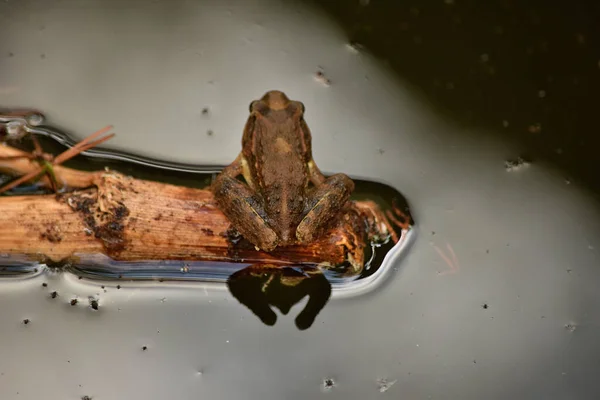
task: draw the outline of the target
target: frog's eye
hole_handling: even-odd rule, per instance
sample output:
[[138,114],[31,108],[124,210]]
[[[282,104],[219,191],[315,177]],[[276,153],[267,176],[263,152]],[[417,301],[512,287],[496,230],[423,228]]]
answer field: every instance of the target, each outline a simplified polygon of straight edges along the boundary
[[303,114],[305,113],[305,107],[303,103],[302,102],[298,102],[300,107]]
[[254,101],[252,101],[249,105],[249,112],[251,112],[252,114],[254,106],[257,102],[255,99]]

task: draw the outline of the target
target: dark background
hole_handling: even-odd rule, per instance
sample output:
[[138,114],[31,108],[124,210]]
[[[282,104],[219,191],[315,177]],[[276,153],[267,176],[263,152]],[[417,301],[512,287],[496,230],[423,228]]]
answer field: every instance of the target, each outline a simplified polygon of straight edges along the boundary
[[387,63],[397,74],[422,90],[423,94],[439,111],[465,127],[484,128],[509,140],[519,142],[525,159],[550,161],[564,171],[565,182],[576,182],[591,188],[597,197],[600,192],[600,176],[597,172],[597,152],[600,147],[598,122],[600,87],[600,1],[586,1],[436,0],[407,1],[389,0],[361,0],[349,1],[313,0],[341,25],[352,43],[362,47]]

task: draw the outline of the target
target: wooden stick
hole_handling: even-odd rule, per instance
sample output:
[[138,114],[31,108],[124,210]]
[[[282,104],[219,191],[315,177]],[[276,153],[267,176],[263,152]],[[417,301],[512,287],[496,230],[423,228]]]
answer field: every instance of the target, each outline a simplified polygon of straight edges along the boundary
[[[358,272],[364,263],[365,235],[365,217],[358,207],[349,207],[338,223],[319,240],[311,245],[282,247],[269,254],[258,251],[247,242],[236,243],[236,238],[231,235],[229,222],[216,206],[211,191],[140,180],[110,172],[92,174],[94,187],[60,195],[0,196],[0,253],[37,259],[56,261],[75,258],[79,255],[105,254],[114,260],[123,261],[163,260],[264,262],[279,263],[305,262],[339,264],[349,260]],[[380,226],[376,220],[373,225]]]

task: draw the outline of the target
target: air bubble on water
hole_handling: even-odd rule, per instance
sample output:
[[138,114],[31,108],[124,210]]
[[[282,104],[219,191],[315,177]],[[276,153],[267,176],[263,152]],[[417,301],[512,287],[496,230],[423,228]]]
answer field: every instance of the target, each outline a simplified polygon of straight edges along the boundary
[[480,56],[480,60],[485,63],[489,61],[489,55],[486,53],[485,53]]
[[509,124],[509,121],[508,120],[504,120],[503,119],[502,124],[504,128],[508,128]]
[[541,98],[545,98],[546,96],[546,91],[544,90],[539,90],[538,93],[538,97]]
[[359,0],[359,4],[362,6],[368,6],[370,4],[370,0]]
[[336,384],[333,378],[328,377],[323,380],[322,386],[323,390],[328,391],[332,389],[336,386]]
[[454,0],[444,0],[444,3],[448,5],[452,5],[454,4]]
[[517,159],[513,160],[509,160],[505,161],[505,170],[508,172],[513,172],[521,170],[525,168],[529,167],[530,163],[519,156]]
[[378,379],[377,382],[380,394],[381,393],[383,393],[390,389],[397,381],[397,380],[390,381],[386,379]]

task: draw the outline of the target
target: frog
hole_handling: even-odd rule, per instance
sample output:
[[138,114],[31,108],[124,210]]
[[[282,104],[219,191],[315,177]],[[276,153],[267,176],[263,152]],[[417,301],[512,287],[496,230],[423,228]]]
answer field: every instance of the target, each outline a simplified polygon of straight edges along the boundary
[[260,99],[252,101],[249,106],[249,115],[244,128],[242,138],[242,148],[235,160],[221,171],[212,183],[211,188],[217,206],[230,222],[232,227],[259,250],[270,252],[281,246],[306,245],[320,238],[348,204],[355,185],[351,178],[345,174],[339,173],[326,177],[317,166],[312,156],[312,136],[304,117],[306,108],[302,102],[289,99],[282,91],[272,90],[265,93]]

